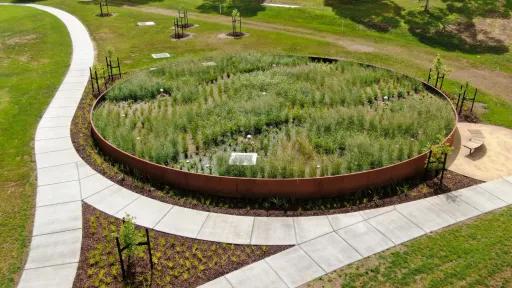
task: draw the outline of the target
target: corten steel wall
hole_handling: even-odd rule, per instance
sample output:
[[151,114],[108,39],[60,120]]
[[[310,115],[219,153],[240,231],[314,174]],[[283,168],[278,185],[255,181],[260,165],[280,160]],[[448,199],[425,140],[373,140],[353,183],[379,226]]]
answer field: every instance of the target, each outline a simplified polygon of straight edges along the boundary
[[[422,175],[428,155],[427,152],[410,159],[391,165],[375,169],[354,173],[333,176],[306,178],[272,179],[256,178],[248,178],[208,175],[184,171],[168,167],[147,161],[116,148],[100,135],[96,129],[92,120],[92,114],[96,107],[104,98],[106,91],[96,100],[91,110],[90,117],[92,136],[103,153],[112,159],[152,181],[170,185],[177,188],[208,194],[231,197],[261,198],[268,197],[310,198],[339,196],[355,192],[372,187],[384,186],[417,176]],[[431,93],[446,99],[451,106],[457,122],[457,115],[453,106],[446,95],[436,88],[422,81],[426,89]],[[456,125],[444,141],[453,146]],[[339,61],[334,59],[314,57],[313,61]],[[376,67],[368,64],[361,64],[372,67]]]

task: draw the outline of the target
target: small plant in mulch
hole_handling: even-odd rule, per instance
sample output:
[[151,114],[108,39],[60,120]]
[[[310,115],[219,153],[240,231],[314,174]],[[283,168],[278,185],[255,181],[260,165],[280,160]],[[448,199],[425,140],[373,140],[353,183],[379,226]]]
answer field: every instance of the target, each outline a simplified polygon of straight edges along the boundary
[[226,34],[229,36],[235,38],[239,38],[244,36],[245,34],[246,33],[242,32],[242,20],[240,12],[239,13],[238,9],[234,9],[232,12],[231,16],[232,18],[232,31]]
[[[151,271],[144,247],[135,245],[144,239],[144,229],[133,224],[133,219],[123,221],[103,213],[88,205],[84,204],[83,211],[84,226],[82,250],[77,274],[74,284],[74,288],[96,287],[195,287],[288,248],[288,246],[263,246],[226,244],[192,239],[150,230],[149,235],[151,246],[154,269]],[[119,234],[121,243],[132,248],[126,249],[125,253],[130,255],[130,280],[123,283],[115,240]]]

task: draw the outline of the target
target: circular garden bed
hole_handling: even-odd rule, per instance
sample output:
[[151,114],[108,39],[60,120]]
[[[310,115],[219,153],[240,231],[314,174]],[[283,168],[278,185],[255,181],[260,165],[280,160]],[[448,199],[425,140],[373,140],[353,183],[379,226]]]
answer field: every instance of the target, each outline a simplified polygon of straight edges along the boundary
[[[105,154],[153,180],[186,189],[226,196],[260,197],[277,196],[297,198],[333,196],[399,181],[422,172],[430,145],[452,139],[455,119],[452,107],[439,91],[415,79],[384,69],[351,62],[313,59],[307,57],[248,54],[237,56],[226,56],[213,59],[183,60],[167,64],[155,70],[141,72],[117,84],[99,99],[92,113],[94,137]],[[254,165],[242,165],[233,158],[233,153],[257,153]]]

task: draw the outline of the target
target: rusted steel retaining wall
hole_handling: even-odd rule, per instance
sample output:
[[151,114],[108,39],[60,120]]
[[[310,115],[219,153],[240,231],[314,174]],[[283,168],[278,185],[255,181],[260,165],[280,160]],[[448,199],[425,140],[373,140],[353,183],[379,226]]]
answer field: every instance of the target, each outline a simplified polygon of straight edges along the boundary
[[[117,148],[102,137],[95,127],[92,116],[94,110],[100,102],[104,100],[106,90],[95,102],[90,112],[91,134],[101,151],[107,156],[152,181],[169,185],[180,189],[221,196],[252,198],[281,197],[301,199],[309,198],[330,197],[345,195],[369,188],[383,186],[402,181],[406,179],[422,175],[428,155],[428,152],[398,163],[380,168],[353,173],[333,176],[306,178],[280,179],[248,178],[208,175],[180,170],[153,163],[123,151]],[[445,98],[452,107],[456,122],[457,115],[453,106],[446,95],[436,88],[422,81],[426,89],[432,94]],[[454,123],[454,128],[446,138],[445,143],[453,145],[456,128]],[[313,57],[312,61],[340,61],[337,59]],[[367,66],[376,67],[368,64],[361,64]]]

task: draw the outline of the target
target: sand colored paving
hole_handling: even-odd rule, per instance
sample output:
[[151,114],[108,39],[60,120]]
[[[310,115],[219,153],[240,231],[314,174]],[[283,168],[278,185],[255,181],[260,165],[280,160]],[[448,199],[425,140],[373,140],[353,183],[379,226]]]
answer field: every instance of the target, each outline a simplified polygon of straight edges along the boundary
[[[451,161],[448,168],[453,171],[470,177],[485,181],[493,180],[510,175],[512,175],[512,130],[502,127],[482,124],[464,123],[457,123],[459,133],[455,143],[456,148],[453,153]],[[470,137],[469,129],[479,129],[484,134],[485,138],[484,145],[476,150],[469,156],[469,149],[461,145],[469,141]]]

